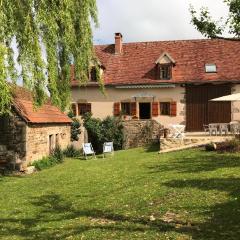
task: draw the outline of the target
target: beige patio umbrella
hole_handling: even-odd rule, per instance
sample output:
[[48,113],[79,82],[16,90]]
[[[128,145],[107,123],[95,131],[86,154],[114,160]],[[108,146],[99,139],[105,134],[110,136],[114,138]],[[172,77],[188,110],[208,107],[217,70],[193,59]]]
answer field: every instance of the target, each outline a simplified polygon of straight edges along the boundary
[[211,101],[240,101],[240,93],[235,93],[237,94],[233,94],[220,97],[209,100]]

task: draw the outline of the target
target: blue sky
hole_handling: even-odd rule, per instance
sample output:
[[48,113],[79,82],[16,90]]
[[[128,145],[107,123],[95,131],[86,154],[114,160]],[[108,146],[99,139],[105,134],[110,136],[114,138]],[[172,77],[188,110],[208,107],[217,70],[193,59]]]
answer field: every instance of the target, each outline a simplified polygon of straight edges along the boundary
[[189,39],[202,38],[202,37],[194,28],[190,23],[191,19],[189,12],[189,5],[191,4],[198,9],[202,6],[207,6],[212,14],[216,19],[227,15],[227,7],[222,0],[148,0],[97,0],[98,5],[100,26],[98,29],[94,29],[94,43],[97,44],[113,43],[114,39],[114,32],[121,32],[124,38],[124,42],[146,41],[165,40]]

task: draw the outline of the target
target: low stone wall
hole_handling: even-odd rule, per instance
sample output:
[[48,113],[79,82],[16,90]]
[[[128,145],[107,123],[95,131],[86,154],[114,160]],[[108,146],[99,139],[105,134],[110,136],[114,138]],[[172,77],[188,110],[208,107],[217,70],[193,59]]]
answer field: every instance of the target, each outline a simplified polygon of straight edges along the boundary
[[156,121],[154,120],[128,120],[130,121],[125,121],[123,122],[124,130],[124,144],[123,148],[126,149],[145,146],[145,145],[150,144],[156,142],[156,143],[159,141],[160,137],[160,131],[162,127],[163,126]]

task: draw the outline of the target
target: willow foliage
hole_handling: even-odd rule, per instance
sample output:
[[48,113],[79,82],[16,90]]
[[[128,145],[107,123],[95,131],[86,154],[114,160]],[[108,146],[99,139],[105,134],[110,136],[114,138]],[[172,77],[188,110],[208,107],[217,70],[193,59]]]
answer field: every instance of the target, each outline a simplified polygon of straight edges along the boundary
[[190,7],[190,12],[192,16],[192,22],[196,29],[202,34],[207,37],[212,38],[224,38],[224,36],[223,36],[226,31],[233,36],[232,40],[239,40],[240,38],[240,0],[222,0],[227,4],[229,11],[229,13],[227,19],[225,20],[222,18],[217,21],[214,21],[210,14],[208,8],[201,8],[200,13],[201,14],[197,14],[197,13],[193,6]]
[[13,41],[17,42],[18,56],[17,61],[21,68],[21,75],[24,85],[33,91],[36,106],[40,106],[46,98],[46,88],[49,90],[53,103],[64,110],[70,99],[70,65],[73,61],[75,65],[75,77],[83,83],[87,81],[90,64],[95,58],[93,50],[91,22],[98,24],[96,0],[16,0],[12,1],[6,0],[0,0],[0,115],[9,109],[11,98],[11,92],[9,87],[6,83],[6,79],[11,79],[15,84],[17,77],[17,70],[14,61],[14,52],[12,48]]

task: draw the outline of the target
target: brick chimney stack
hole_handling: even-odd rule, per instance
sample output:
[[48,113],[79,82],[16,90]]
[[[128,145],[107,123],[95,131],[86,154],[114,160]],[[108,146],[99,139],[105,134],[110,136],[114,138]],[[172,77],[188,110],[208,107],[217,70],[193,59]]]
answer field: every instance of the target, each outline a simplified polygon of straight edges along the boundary
[[122,54],[122,38],[123,38],[121,33],[115,33],[115,54],[119,55]]

